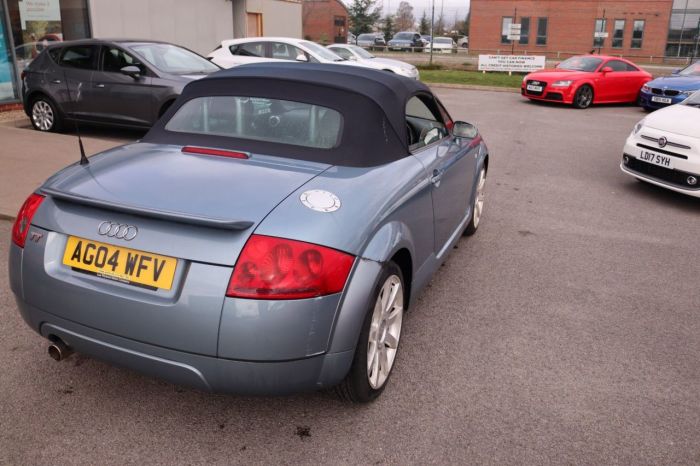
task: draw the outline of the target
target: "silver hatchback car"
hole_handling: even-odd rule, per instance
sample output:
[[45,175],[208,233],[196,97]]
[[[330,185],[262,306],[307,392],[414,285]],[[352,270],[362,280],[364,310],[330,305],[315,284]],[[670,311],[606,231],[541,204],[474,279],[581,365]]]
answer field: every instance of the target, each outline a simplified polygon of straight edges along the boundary
[[481,222],[489,154],[483,139],[471,124],[453,121],[440,101],[420,82],[379,71],[330,65],[265,64],[240,66],[188,84],[181,96],[141,141],[112,149],[70,166],[51,177],[23,204],[13,229],[9,259],[10,285],[26,324],[50,341],[49,352],[58,361],[75,351],[204,390],[254,394],[280,394],[338,386],[338,393],[353,401],[370,401],[380,394],[388,382],[399,346],[403,315],[463,234],[473,234]]

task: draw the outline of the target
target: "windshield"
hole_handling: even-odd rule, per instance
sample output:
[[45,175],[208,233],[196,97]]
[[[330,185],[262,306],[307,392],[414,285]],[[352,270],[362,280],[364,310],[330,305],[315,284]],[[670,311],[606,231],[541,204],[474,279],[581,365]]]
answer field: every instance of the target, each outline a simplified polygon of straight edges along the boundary
[[202,57],[190,51],[174,45],[157,43],[143,43],[141,44],[130,44],[129,48],[138,54],[146,61],[152,65],[157,69],[166,73],[181,75],[192,74],[208,74],[222,69],[216,65]]
[[683,76],[700,76],[700,62],[697,62],[690,65],[684,69],[679,72],[678,75]]
[[331,61],[343,61],[344,59],[339,56],[328,49],[318,44],[311,42],[307,41],[303,41],[299,43],[317,56],[324,60]]
[[368,41],[374,40],[374,37],[376,37],[372,34],[362,34],[358,36],[358,40],[370,40]]
[[448,38],[435,38],[434,43],[445,44],[450,44],[452,43],[452,39]]
[[696,91],[696,92],[683,101],[682,104],[687,105],[698,107],[700,107],[700,91]]
[[413,40],[414,33],[397,33],[394,37],[393,39],[398,40]]
[[277,99],[230,96],[212,96],[192,99],[179,108],[165,127],[166,131],[220,136],[326,149],[334,148],[340,139],[342,124],[342,116],[337,111],[316,105]]
[[353,45],[349,46],[349,47],[355,54],[364,59],[369,59],[374,58],[376,57],[361,47]]
[[601,58],[591,57],[572,57],[559,64],[556,68],[560,69],[578,71],[592,72],[596,70],[603,61]]

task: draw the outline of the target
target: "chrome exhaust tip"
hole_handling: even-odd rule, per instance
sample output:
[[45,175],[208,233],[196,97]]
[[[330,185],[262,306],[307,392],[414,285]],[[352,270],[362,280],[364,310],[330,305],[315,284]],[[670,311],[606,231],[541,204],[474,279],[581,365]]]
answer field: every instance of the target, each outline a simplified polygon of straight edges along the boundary
[[48,346],[48,353],[50,357],[56,361],[61,361],[69,357],[73,353],[73,349],[68,346],[62,341],[58,339]]

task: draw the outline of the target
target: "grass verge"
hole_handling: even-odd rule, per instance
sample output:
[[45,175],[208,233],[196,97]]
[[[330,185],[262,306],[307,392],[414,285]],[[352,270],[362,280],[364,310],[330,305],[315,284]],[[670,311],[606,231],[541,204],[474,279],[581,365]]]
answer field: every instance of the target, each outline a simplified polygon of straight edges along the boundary
[[429,83],[440,83],[455,84],[476,85],[511,88],[520,88],[523,77],[519,74],[514,74],[510,76],[506,73],[490,72],[485,74],[477,71],[447,70],[430,70],[420,69],[420,80]]

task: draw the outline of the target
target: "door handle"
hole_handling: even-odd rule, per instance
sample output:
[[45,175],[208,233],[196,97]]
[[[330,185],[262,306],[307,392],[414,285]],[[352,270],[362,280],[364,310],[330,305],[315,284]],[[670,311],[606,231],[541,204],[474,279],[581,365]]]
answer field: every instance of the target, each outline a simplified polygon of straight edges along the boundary
[[95,87],[100,88],[105,88],[105,84],[99,83],[95,85],[97,86]]
[[61,84],[61,80],[57,79],[55,79],[51,81],[51,83],[56,84]]
[[434,169],[433,172],[431,179],[430,178],[431,183],[437,187],[439,186],[441,179],[443,175],[443,170],[438,169]]

